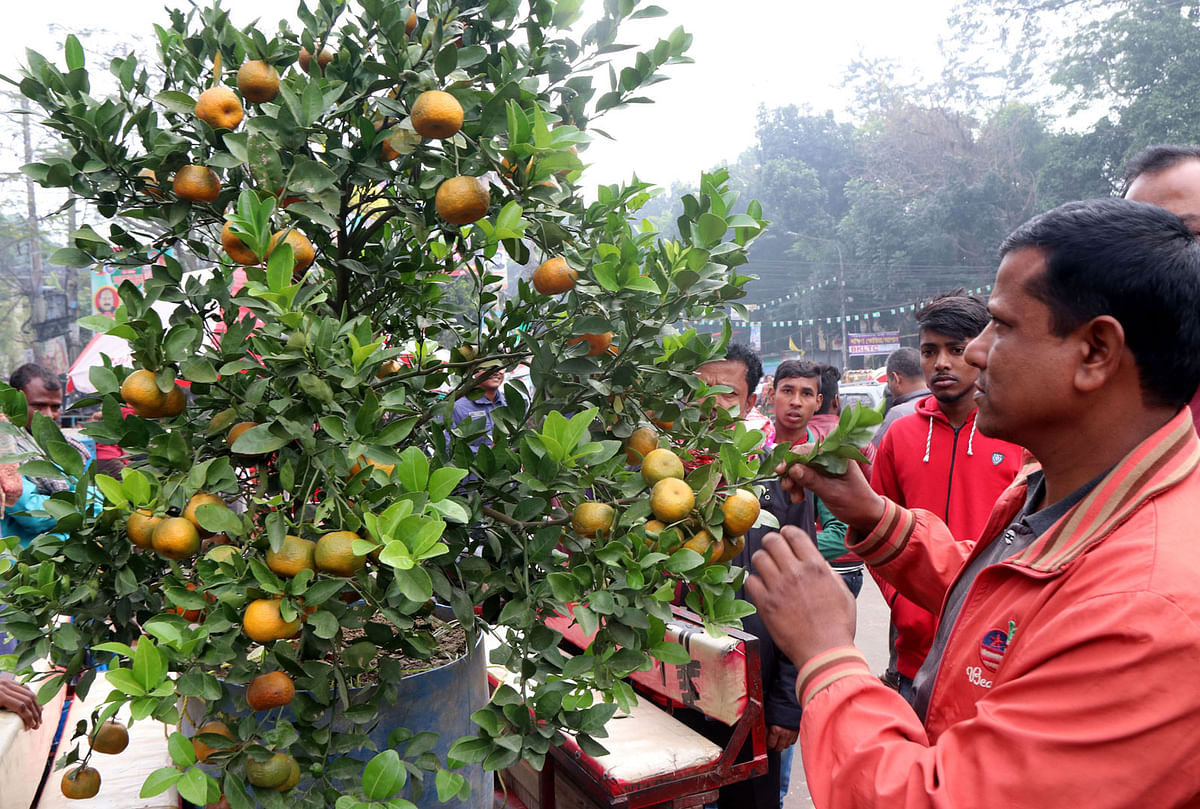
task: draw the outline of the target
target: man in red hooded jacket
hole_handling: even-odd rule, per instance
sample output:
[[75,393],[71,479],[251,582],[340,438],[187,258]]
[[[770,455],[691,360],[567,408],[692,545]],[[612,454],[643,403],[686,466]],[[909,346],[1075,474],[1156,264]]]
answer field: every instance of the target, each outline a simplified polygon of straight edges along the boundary
[[[961,289],[938,297],[918,312],[921,367],[931,395],[917,402],[916,412],[895,421],[887,431],[876,454],[870,480],[873,489],[906,508],[923,508],[939,516],[957,542],[974,543],[1000,493],[1012,482],[1020,469],[1022,449],[1011,443],[979,434],[976,427],[977,410],[972,396],[979,371],[964,360],[966,345],[983,331],[990,317],[984,304]],[[875,575],[891,611],[894,668],[884,676],[909,700],[913,681],[931,646],[935,628],[934,614],[899,594],[894,587]]]

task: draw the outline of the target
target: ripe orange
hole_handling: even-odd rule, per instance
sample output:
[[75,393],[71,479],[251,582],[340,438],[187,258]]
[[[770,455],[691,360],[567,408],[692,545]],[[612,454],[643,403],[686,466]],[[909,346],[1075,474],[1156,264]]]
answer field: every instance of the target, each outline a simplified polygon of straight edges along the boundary
[[92,750],[98,753],[111,754],[118,754],[125,750],[129,742],[129,734],[125,725],[112,719],[101,725],[97,730],[92,741]]
[[568,345],[573,345],[581,342],[586,341],[589,346],[586,356],[598,356],[605,353],[609,348],[612,342],[613,332],[606,332],[599,334],[594,334],[588,333],[568,340]]
[[[195,623],[199,621],[202,615],[203,611],[199,609],[187,609],[181,606],[176,606],[171,611],[181,616],[190,623]],[[186,586],[187,590],[192,591],[196,590],[196,583],[189,582]],[[205,596],[206,600],[212,598],[206,594]]]
[[400,156],[400,152],[393,147],[389,139],[396,130],[390,130],[380,139],[381,145],[381,159],[386,162],[390,162]]
[[289,754],[276,753],[267,761],[249,760],[246,767],[247,779],[253,786],[265,788],[278,788],[287,781],[295,761]]
[[218,198],[221,188],[219,179],[216,173],[207,167],[196,165],[185,165],[177,171],[173,183],[173,190],[178,197],[187,201],[211,203]]
[[293,535],[286,535],[283,544],[278,551],[268,550],[266,557],[266,563],[269,569],[280,576],[290,578],[295,576],[303,569],[315,570],[314,558],[316,543]]
[[358,534],[348,531],[338,531],[323,535],[317,542],[314,551],[314,561],[317,570],[339,576],[352,576],[366,565],[366,555],[357,555],[352,549],[352,542],[361,538]]
[[486,215],[490,202],[490,192],[486,183],[478,177],[460,175],[443,181],[436,192],[435,207],[439,216],[448,223],[456,225],[471,224]]
[[226,440],[227,445],[232,447],[240,436],[253,427],[259,426],[257,422],[248,421],[244,421],[236,424],[231,427],[227,435]]
[[414,130],[423,137],[444,139],[451,137],[460,130],[463,122],[464,114],[462,106],[453,95],[441,90],[429,90],[420,94],[411,109],[410,118]]
[[270,101],[276,97],[279,91],[280,83],[280,76],[275,67],[260,59],[243,63],[237,73],[237,87],[243,98],[252,103],[264,103]]
[[231,223],[227,220],[221,232],[221,244],[227,255],[235,262],[242,265],[255,265],[261,262],[260,257],[252,250],[237,236],[231,231]]
[[178,561],[190,558],[196,555],[200,549],[200,536],[195,525],[188,520],[181,517],[164,518],[154,529],[151,538],[153,549],[162,556]]
[[572,514],[571,521],[572,528],[580,535],[586,537],[592,537],[610,532],[614,521],[615,512],[612,506],[606,503],[591,501],[585,501],[576,506]]
[[190,522],[204,538],[212,535],[212,533],[203,528],[198,520],[197,511],[201,505],[214,505],[225,506],[224,500],[218,495],[206,492],[198,492],[190,498],[184,509],[182,517]]
[[738,490],[727,496],[721,507],[724,516],[723,525],[725,533],[730,536],[735,536],[743,534],[751,528],[757,519],[761,509],[758,498],[748,491]]
[[312,265],[315,258],[314,248],[310,240],[302,233],[295,229],[289,229],[285,236],[283,230],[272,234],[268,251],[268,257],[282,236],[284,242],[292,247],[293,255],[293,272],[302,272]]
[[659,448],[651,451],[643,457],[641,471],[644,482],[648,485],[652,486],[665,478],[677,478],[682,480],[685,475],[685,470],[682,462],[672,450],[665,448]]
[[684,518],[691,512],[695,505],[695,496],[690,486],[682,479],[671,477],[667,477],[655,483],[652,489],[650,499],[651,509],[656,518],[666,523],[674,523]]
[[247,606],[243,616],[243,629],[251,640],[264,644],[294,636],[300,629],[300,623],[298,619],[291,621],[283,621],[281,613],[281,600],[276,598],[255,599]]
[[[311,75],[312,72],[311,67],[311,54],[305,47],[301,47],[298,56],[298,63],[303,70]],[[326,68],[333,60],[333,53],[326,48],[322,48],[317,58],[317,64],[320,71],[323,74]]]
[[727,537],[724,541],[725,548],[723,553],[720,558],[715,560],[721,563],[726,563],[731,562],[746,548],[746,538],[743,534],[735,537]]
[[64,773],[61,782],[61,790],[63,795],[70,799],[88,799],[94,797],[99,791],[101,780],[99,772],[90,766],[81,766]]
[[158,524],[162,522],[163,518],[159,516],[154,516],[150,511],[142,509],[131,513],[126,522],[126,533],[131,542],[138,547],[145,549],[152,548],[151,538],[153,531]]
[[184,411],[187,401],[186,394],[181,386],[174,384],[170,391],[165,395],[165,399],[158,415],[161,417],[175,417],[179,415]]
[[416,28],[418,23],[418,19],[414,10],[407,6],[405,10],[409,12],[409,16],[406,20],[405,27],[405,31],[406,35],[411,35]]
[[369,459],[364,456],[360,456],[358,460],[353,464],[350,470],[350,476],[352,477],[357,474],[362,470],[364,465],[381,470],[390,478],[395,468],[395,464],[387,464],[379,463]]
[[629,465],[639,465],[648,454],[658,448],[658,434],[654,429],[646,426],[636,428],[626,442],[626,460]]
[[404,367],[402,363],[397,359],[391,359],[382,363],[376,373],[376,379],[382,379],[400,372]]
[[246,691],[246,700],[253,711],[262,711],[289,704],[295,695],[295,686],[293,680],[285,673],[281,671],[273,671],[256,676],[248,685]]
[[223,721],[211,721],[203,724],[198,728],[192,742],[194,751],[198,760],[202,763],[206,761],[213,752],[228,749],[233,746],[214,748],[195,738],[203,734],[212,734],[227,737],[231,742],[235,740],[230,728]]
[[234,129],[243,121],[244,113],[241,103],[233,89],[225,86],[217,86],[203,91],[197,101],[195,107],[195,116],[204,121],[215,130],[222,129]]
[[[683,547],[694,551],[699,554],[704,555],[709,549],[713,547],[713,536],[706,530],[701,530],[691,537],[688,541],[683,544]],[[712,559],[716,558],[715,551]]]
[[131,407],[137,415],[149,418],[153,418],[158,416],[165,403],[166,395],[158,388],[154,372],[144,369],[138,369],[128,375],[122,383],[120,391],[123,400]]
[[539,265],[534,271],[531,278],[533,286],[542,295],[558,295],[569,291],[575,287],[578,273],[566,263],[565,259],[561,257],[554,257]]

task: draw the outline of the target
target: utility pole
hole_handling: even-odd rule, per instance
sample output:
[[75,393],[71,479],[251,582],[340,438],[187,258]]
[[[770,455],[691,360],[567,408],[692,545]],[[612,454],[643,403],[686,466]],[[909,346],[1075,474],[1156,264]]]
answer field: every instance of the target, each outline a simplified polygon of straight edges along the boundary
[[[45,302],[42,292],[43,278],[43,271],[38,220],[35,197],[35,183],[32,177],[26,175],[27,201],[27,225],[30,243],[30,263],[31,269],[29,287],[27,292],[31,305],[32,323],[40,323],[45,320],[46,313]],[[22,95],[21,108],[26,114],[21,114],[25,163],[33,163],[31,130],[29,122],[29,112],[28,100]]]

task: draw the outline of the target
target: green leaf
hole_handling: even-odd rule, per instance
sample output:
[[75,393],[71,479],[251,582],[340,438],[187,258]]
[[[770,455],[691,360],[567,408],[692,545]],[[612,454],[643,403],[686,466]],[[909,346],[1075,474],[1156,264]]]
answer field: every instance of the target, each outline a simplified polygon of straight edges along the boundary
[[290,437],[277,435],[271,432],[271,424],[261,424],[247,430],[240,435],[231,448],[234,453],[245,455],[257,455],[271,453],[286,445],[291,441]]
[[428,487],[430,499],[434,501],[441,501],[450,495],[461,481],[467,476],[469,471],[452,467],[440,467],[431,474]]
[[470,785],[466,778],[460,774],[443,769],[437,771],[436,784],[439,802],[446,803],[456,798],[464,801],[468,798],[470,791]]
[[49,257],[49,263],[68,267],[81,268],[90,266],[96,263],[95,259],[85,252],[77,248],[71,247],[63,247],[55,250]]
[[410,492],[425,491],[429,478],[429,464],[428,459],[418,447],[409,447],[401,453],[401,460],[396,469],[401,484]]
[[242,521],[232,510],[223,505],[209,503],[201,505],[196,509],[196,517],[202,527],[209,532],[216,534],[225,534],[236,537],[242,534]]
[[173,767],[164,767],[154,771],[145,779],[138,797],[147,798],[160,794],[176,784],[182,774]]
[[198,767],[193,767],[182,774],[176,785],[180,795],[183,799],[198,806],[203,806],[207,803],[219,799],[219,786],[215,780]]
[[126,498],[137,507],[149,503],[152,497],[152,491],[149,479],[141,472],[131,467],[127,467],[122,470],[122,480],[121,488]]
[[458,48],[454,42],[450,42],[437,54],[434,65],[436,74],[440,78],[444,78],[457,68],[458,60]]
[[77,38],[74,34],[69,34],[66,38],[64,47],[66,63],[68,70],[72,71],[82,69],[85,65],[84,49]]
[[665,663],[673,665],[686,665],[691,662],[690,654],[679,643],[666,641],[651,646],[648,651],[651,655]]
[[728,227],[724,219],[706,211],[700,217],[697,223],[697,233],[702,247],[711,248],[720,242]]
[[407,772],[400,760],[398,753],[394,750],[386,750],[373,757],[363,769],[362,781],[364,793],[370,800],[385,800],[393,796],[404,786],[407,776]]
[[168,738],[168,750],[172,761],[178,768],[186,768],[195,764],[197,759],[192,741],[182,733],[177,731],[170,734]]
[[154,100],[172,112],[190,116],[194,113],[196,102],[186,93],[175,91],[163,91],[154,96]]
[[129,503],[123,491],[121,484],[113,478],[109,476],[101,474],[97,474],[95,478],[95,483],[108,502],[118,507],[124,507]]
[[166,658],[150,638],[143,636],[135,647],[132,665],[132,672],[136,680],[147,692],[152,690],[162,682],[168,670]]

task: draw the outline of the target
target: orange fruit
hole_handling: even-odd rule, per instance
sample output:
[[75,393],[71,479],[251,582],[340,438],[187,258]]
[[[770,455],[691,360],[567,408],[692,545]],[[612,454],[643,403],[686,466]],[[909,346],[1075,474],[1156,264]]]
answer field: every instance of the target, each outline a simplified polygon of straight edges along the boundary
[[612,506],[606,503],[591,501],[583,501],[572,511],[571,522],[572,528],[580,535],[586,537],[593,537],[610,532],[614,521],[615,512]]
[[151,538],[153,549],[166,558],[178,561],[190,558],[196,555],[200,549],[200,536],[195,525],[183,517],[164,518],[153,530]]
[[259,426],[257,422],[248,421],[244,421],[236,424],[231,427],[227,435],[226,440],[227,445],[232,447],[240,436],[253,427]]
[[195,116],[204,121],[215,130],[222,129],[234,129],[243,121],[244,113],[240,100],[234,90],[225,86],[216,86],[203,91],[195,104]]
[[643,456],[641,472],[644,482],[651,486],[666,478],[677,478],[682,480],[685,475],[685,470],[682,462],[672,450],[665,448],[657,448]]
[[420,94],[411,109],[410,120],[415,131],[423,137],[444,139],[451,137],[460,130],[463,122],[464,114],[462,106],[453,95],[441,90],[429,90]]
[[137,176],[145,179],[144,188],[146,193],[154,197],[162,199],[163,195],[161,187],[158,182],[156,172],[148,168],[143,168],[138,172]]
[[609,348],[612,342],[613,332],[606,332],[599,334],[592,334],[590,333],[568,340],[568,345],[572,345],[586,341],[589,347],[586,356],[598,356],[605,353]]
[[[190,623],[195,623],[199,621],[203,611],[199,609],[187,609],[181,606],[177,606],[170,611],[183,617]],[[196,591],[196,583],[189,582],[186,586],[187,591]],[[209,597],[206,593],[205,598],[208,599]]]
[[154,373],[145,369],[138,369],[128,375],[122,383],[120,390],[123,401],[132,408],[137,415],[149,418],[158,417],[166,402],[166,395],[158,387]]
[[228,749],[234,745],[217,748],[211,747],[197,738],[203,734],[212,734],[227,737],[231,742],[235,740],[230,728],[223,721],[211,721],[203,724],[197,729],[192,741],[194,751],[198,760],[202,763],[206,761],[213,752]]
[[720,557],[714,560],[721,563],[731,562],[746,548],[746,538],[743,534],[735,537],[728,537],[724,542],[725,547],[724,552]]
[[277,787],[277,790],[282,793],[288,791],[296,786],[299,782],[301,775],[300,767],[294,758],[289,757],[289,766],[288,775],[284,782]]
[[395,469],[395,464],[387,464],[379,463],[369,459],[364,456],[360,456],[358,460],[353,464],[350,470],[350,476],[352,477],[360,472],[365,467],[363,465],[382,470],[389,478]]
[[237,87],[243,98],[252,103],[264,103],[270,101],[276,97],[279,91],[280,83],[280,77],[276,68],[264,61],[256,60],[243,63],[239,68],[237,74]]
[[302,272],[312,265],[315,258],[314,248],[310,240],[301,232],[295,229],[289,229],[285,236],[283,230],[272,234],[268,251],[268,257],[282,236],[284,242],[292,246],[293,253],[293,272]]
[[145,549],[152,549],[151,537],[154,529],[164,519],[160,516],[154,516],[150,511],[142,509],[131,513],[126,522],[126,533],[131,542],[138,547]]
[[411,35],[416,28],[418,23],[418,19],[414,10],[410,7],[406,7],[405,11],[408,11],[409,15],[405,23],[405,31],[406,35]]
[[236,263],[243,265],[255,265],[261,262],[260,257],[252,250],[237,236],[233,233],[230,222],[226,221],[221,233],[221,245],[228,256]]
[[287,754],[275,753],[271,758],[265,761],[250,759],[246,764],[247,779],[253,786],[265,788],[277,788],[286,783],[291,773],[292,765],[296,764],[295,760]]
[[[310,52],[305,47],[301,47],[298,56],[298,63],[303,70],[311,75],[312,60]],[[322,48],[317,58],[317,64],[320,71],[323,74],[326,68],[333,60],[333,53],[326,48]]]
[[290,578],[295,576],[303,569],[315,570],[314,558],[316,543],[293,535],[287,535],[278,551],[268,550],[266,557],[266,563],[269,569],[280,576]]
[[247,607],[243,615],[243,629],[250,639],[259,643],[267,643],[291,637],[300,632],[300,620],[284,621],[281,614],[281,600],[276,598],[266,598],[253,600]]
[[203,528],[198,520],[197,511],[201,505],[214,505],[225,506],[224,500],[216,494],[205,492],[198,492],[190,498],[183,511],[182,518],[190,521],[200,534],[205,537],[211,536],[212,533]]
[[[684,543],[683,547],[694,551],[699,554],[704,555],[709,549],[713,547],[713,536],[706,530],[701,530]],[[715,560],[715,552],[713,557]]]
[[174,417],[179,415],[184,411],[187,401],[186,394],[181,386],[174,384],[170,391],[166,394],[163,404],[158,414],[161,417]]
[[652,489],[650,499],[651,510],[656,518],[666,523],[674,523],[684,518],[691,512],[695,505],[695,495],[691,488],[684,480],[673,477],[667,477],[655,483]]
[[723,525],[725,533],[730,536],[742,535],[752,527],[757,519],[761,509],[758,498],[748,491],[738,490],[726,497],[721,507],[724,516]]
[[648,454],[658,448],[658,434],[654,429],[646,426],[636,428],[625,443],[627,464],[634,465],[639,465]]
[[471,224],[486,215],[490,202],[490,192],[486,183],[478,177],[460,175],[443,181],[438,188],[435,198],[435,207],[438,214],[444,221],[456,225]]
[[112,719],[101,725],[97,730],[92,741],[92,750],[98,753],[111,754],[118,754],[125,750],[129,742],[129,734],[125,725]]
[[542,295],[558,295],[569,291],[575,287],[578,273],[566,263],[565,259],[561,257],[554,257],[544,262],[535,269],[531,278],[533,286]]
[[101,780],[99,772],[90,766],[81,766],[64,773],[61,782],[61,790],[63,795],[70,799],[88,799],[94,797],[99,791]]
[[173,183],[173,190],[178,197],[187,201],[211,203],[218,198],[221,188],[219,179],[216,173],[207,167],[196,165],[185,165],[177,171]]
[[404,367],[402,363],[397,359],[391,359],[382,363],[376,373],[376,378],[382,379],[400,372]]
[[323,535],[317,542],[314,551],[314,561],[316,570],[338,576],[351,576],[366,565],[366,555],[357,555],[352,549],[352,543],[361,538],[358,534],[348,531],[338,531]]
[[400,156],[400,152],[395,149],[390,142],[389,139],[394,130],[390,130],[381,140],[381,159],[386,162],[390,162]]
[[286,673],[279,671],[273,671],[256,676],[248,685],[246,691],[246,700],[253,711],[262,711],[289,704],[295,695],[295,686],[293,681]]

